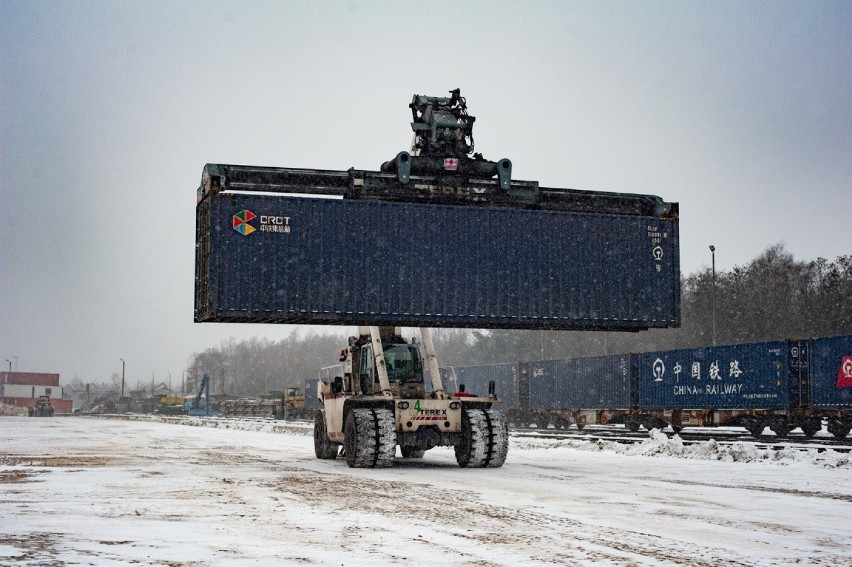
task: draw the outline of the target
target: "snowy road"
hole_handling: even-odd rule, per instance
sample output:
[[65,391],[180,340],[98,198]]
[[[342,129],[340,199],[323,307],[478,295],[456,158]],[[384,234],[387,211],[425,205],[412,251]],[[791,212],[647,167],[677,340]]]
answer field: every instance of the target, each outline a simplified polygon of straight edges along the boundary
[[390,470],[349,469],[343,461],[316,461],[308,428],[284,432],[229,430],[154,422],[101,419],[0,417],[0,565],[375,565],[424,563],[452,565],[723,565],[847,565],[852,563],[852,468],[847,455],[825,454],[801,457],[778,454],[755,455],[747,446],[726,454],[715,451],[712,443],[687,458],[664,454],[681,450],[660,437],[632,450],[597,442],[513,439],[506,466],[492,470],[458,469],[451,449],[433,449],[421,460],[401,460]]

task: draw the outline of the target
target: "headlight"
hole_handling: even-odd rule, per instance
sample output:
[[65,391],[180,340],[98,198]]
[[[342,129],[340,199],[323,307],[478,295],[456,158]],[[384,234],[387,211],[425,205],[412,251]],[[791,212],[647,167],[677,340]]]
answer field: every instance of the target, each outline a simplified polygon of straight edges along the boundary
[[452,410],[456,410],[460,408],[460,403],[455,401],[451,402],[450,401],[449,408]]
[[401,409],[408,409],[409,407],[409,402],[405,401],[400,401],[398,404],[398,408]]

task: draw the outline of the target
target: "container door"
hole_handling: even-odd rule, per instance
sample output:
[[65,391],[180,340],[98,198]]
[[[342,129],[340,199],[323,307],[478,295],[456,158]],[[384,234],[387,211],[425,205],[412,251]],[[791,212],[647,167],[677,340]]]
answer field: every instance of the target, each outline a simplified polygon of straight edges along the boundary
[[811,405],[810,371],[810,350],[809,345],[810,341],[804,340],[798,341],[788,341],[789,385],[790,397],[790,403],[792,407],[805,407]]

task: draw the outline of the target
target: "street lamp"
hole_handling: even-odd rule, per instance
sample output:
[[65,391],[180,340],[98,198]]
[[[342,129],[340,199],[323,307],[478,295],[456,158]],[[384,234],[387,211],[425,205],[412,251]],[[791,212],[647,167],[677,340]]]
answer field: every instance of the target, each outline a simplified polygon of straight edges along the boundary
[[121,359],[122,365],[122,382],[121,395],[120,400],[122,400],[122,402],[124,397],[125,379],[125,361],[122,357]]
[[711,315],[712,319],[711,336],[712,345],[716,345],[716,287],[715,257],[715,249],[714,245],[710,245],[709,248],[711,252],[712,272],[712,292]]

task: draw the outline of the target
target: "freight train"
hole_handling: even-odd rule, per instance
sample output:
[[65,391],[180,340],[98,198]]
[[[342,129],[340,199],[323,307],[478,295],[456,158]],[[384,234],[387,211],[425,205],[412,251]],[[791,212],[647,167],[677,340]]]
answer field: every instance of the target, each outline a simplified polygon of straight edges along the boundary
[[782,438],[798,427],[808,437],[815,435],[826,420],[828,432],[839,438],[845,438],[852,427],[852,335],[812,339],[777,341],[629,354],[462,367],[443,367],[444,383],[474,394],[487,391],[489,382],[494,381],[510,422],[522,427],[534,423],[539,427],[620,423],[633,430],[671,427],[676,432],[687,426],[743,426],[754,436],[762,435],[766,427]]

